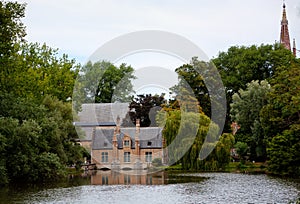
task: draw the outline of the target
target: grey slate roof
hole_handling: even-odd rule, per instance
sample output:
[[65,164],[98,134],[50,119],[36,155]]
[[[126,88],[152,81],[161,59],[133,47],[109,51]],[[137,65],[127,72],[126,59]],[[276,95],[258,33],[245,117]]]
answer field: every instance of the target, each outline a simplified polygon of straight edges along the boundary
[[89,122],[91,123],[83,122],[75,122],[73,123],[75,126],[84,127],[96,127],[96,126],[100,127],[115,126],[116,126],[116,123],[114,122]]
[[129,104],[127,103],[89,103],[87,104],[82,104],[82,111],[78,113],[79,119],[78,121],[74,122],[75,127],[76,126],[83,127],[81,128],[85,133],[86,137],[83,139],[89,140],[93,139],[92,138],[92,134],[93,127],[100,126],[115,126],[116,120],[118,116],[120,117],[121,121],[126,115],[129,109],[128,108]]
[[92,149],[112,149],[112,142],[114,133],[114,129],[106,129],[102,128],[100,129],[96,129],[93,136],[92,145]]
[[90,103],[88,104],[82,104],[82,111],[78,113],[79,119],[78,123],[79,122],[88,123],[92,123],[99,122],[97,123],[112,122],[116,122],[118,115],[121,119],[125,118],[126,114],[127,113],[129,109],[128,110],[129,103]]
[[[145,149],[162,148],[162,128],[156,127],[148,127],[146,128],[140,128],[140,132],[139,136],[140,142],[140,147],[141,149]],[[113,138],[114,130],[113,128],[108,129],[102,128],[97,128],[93,136],[92,147],[93,150],[108,149],[112,149],[112,142]],[[117,136],[118,148],[122,150],[123,146],[122,140],[125,134],[130,136],[131,138],[131,148],[134,149],[135,147],[135,131],[136,131],[135,127],[133,128],[123,128],[121,129],[121,133]]]

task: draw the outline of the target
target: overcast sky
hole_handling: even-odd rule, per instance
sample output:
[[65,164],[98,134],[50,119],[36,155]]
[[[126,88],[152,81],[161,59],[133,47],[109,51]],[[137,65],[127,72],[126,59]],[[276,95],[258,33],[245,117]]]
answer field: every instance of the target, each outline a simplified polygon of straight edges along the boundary
[[[27,40],[31,42],[45,43],[50,46],[55,48],[59,48],[60,52],[68,54],[71,58],[75,58],[77,62],[84,63],[94,51],[106,42],[121,35],[135,31],[146,30],[159,30],[166,31],[178,34],[192,41],[198,46],[211,58],[217,55],[219,51],[226,51],[229,47],[234,45],[271,44],[279,40],[280,28],[280,22],[282,15],[282,0],[185,0],[89,0],[85,1],[81,0],[21,0],[27,3],[26,16],[23,20],[27,28]],[[286,0],[291,42],[294,37],[300,48],[300,0]],[[167,59],[167,63],[173,63]]]

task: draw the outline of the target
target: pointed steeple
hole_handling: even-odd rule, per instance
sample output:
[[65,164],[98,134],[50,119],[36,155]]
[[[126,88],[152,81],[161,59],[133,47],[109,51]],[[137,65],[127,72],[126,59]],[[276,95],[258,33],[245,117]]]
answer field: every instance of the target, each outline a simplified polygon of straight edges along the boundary
[[281,25],[281,26],[280,43],[286,48],[289,50],[291,50],[290,40],[288,27],[288,23],[286,11],[286,6],[284,2],[283,4],[283,11]]

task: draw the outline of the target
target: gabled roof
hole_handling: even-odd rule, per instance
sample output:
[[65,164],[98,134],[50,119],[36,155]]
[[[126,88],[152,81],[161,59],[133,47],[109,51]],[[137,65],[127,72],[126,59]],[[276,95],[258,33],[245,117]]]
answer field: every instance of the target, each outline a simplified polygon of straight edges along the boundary
[[[140,128],[139,141],[140,139],[140,147],[141,149],[145,149],[162,148],[162,128],[156,127],[149,127],[145,128]],[[93,138],[92,147],[93,150],[108,149],[112,149],[112,142],[114,133],[114,129],[109,129],[99,128],[95,130]],[[125,134],[131,137],[131,148],[134,149],[135,147],[135,135],[136,129],[134,128],[121,128],[121,133],[117,135],[118,148],[121,149],[123,148],[123,138]]]
[[88,104],[82,104],[82,111],[78,113],[79,119],[80,120],[76,122],[89,123],[99,123],[112,122],[116,122],[117,117],[119,116],[122,120],[126,115],[129,109],[128,108],[129,104],[127,103],[90,103]]
[[82,139],[91,140],[92,138],[91,132],[92,133],[94,127],[102,127],[115,126],[116,121],[118,116],[119,116],[121,120],[125,117],[128,111],[128,107],[130,105],[127,103],[90,103],[86,104],[82,104],[82,111],[78,113],[79,118],[78,121],[74,122],[74,124],[80,131],[80,129],[84,131],[85,133],[85,138]]

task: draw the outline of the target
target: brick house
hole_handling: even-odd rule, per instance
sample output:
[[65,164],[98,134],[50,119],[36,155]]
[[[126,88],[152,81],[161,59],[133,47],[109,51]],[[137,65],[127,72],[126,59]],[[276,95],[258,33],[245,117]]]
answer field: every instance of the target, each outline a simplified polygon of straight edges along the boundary
[[120,120],[118,120],[115,128],[95,128],[92,141],[91,150],[92,163],[95,163],[98,169],[145,169],[152,165],[152,161],[156,158],[160,158],[164,163],[164,158],[162,132],[162,128],[156,127],[152,127],[140,128],[139,120],[136,121],[136,127],[120,128]]

